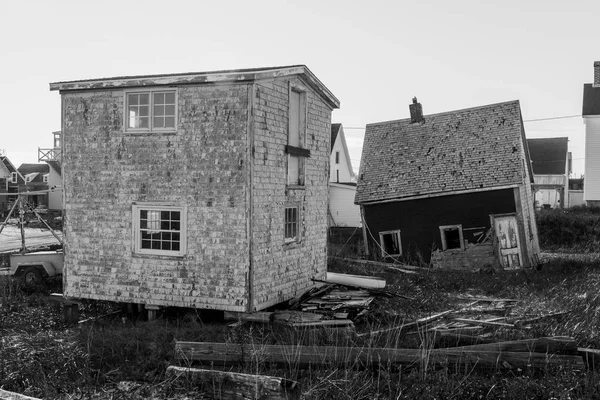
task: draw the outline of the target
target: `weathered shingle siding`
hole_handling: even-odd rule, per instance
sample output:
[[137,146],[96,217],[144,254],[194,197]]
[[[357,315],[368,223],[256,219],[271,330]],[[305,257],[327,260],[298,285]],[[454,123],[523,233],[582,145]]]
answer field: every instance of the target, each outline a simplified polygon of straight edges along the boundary
[[[253,245],[252,252],[254,309],[260,309],[290,299],[312,285],[311,277],[323,278],[326,270],[326,255],[327,213],[331,109],[309,88],[297,78],[257,82],[254,95],[253,198]],[[302,147],[310,150],[310,158],[305,158],[305,188],[301,190],[286,189],[287,167],[287,156],[284,149],[288,141],[289,83],[307,92],[307,130]],[[284,211],[286,204],[294,203],[300,205],[300,243],[284,244]]]
[[356,202],[360,203],[430,194],[474,190],[515,185],[522,182],[521,155],[521,114],[518,100],[480,107],[425,116],[425,122],[411,124],[410,119],[372,124],[367,125],[358,182]]
[[[132,134],[123,132],[124,91],[63,92],[63,171],[66,208],[66,258],[65,296],[125,302],[244,311],[247,307],[248,239],[246,211],[248,84],[217,85],[178,87],[178,129],[176,134]],[[187,206],[187,254],[180,258],[132,255],[132,202],[175,202]]]

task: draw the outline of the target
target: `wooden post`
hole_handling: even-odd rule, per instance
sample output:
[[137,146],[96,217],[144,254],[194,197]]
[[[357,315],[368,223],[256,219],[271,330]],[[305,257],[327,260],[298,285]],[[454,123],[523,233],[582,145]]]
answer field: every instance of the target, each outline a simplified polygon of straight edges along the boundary
[[145,309],[147,310],[148,321],[152,321],[157,319],[158,315],[159,307],[154,305],[145,305]]
[[68,324],[77,324],[79,319],[79,313],[78,304],[76,303],[66,303],[64,306],[64,314],[65,322]]
[[300,399],[300,388],[298,383],[294,381],[277,377],[228,372],[224,371],[168,366],[166,373],[168,377],[184,378],[203,387],[205,393],[210,396],[212,391],[212,398],[227,400],[230,399],[270,399],[274,400],[279,399],[283,400],[286,399],[295,400]]

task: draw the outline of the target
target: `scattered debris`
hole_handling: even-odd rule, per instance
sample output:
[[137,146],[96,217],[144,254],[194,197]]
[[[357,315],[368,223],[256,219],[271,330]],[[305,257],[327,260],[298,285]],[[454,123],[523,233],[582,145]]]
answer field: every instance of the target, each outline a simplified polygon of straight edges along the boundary
[[212,398],[223,399],[283,399],[295,400],[300,398],[301,391],[298,382],[278,377],[259,375],[254,375],[214,370],[178,367],[179,366],[169,366],[166,372],[167,376],[176,379],[184,378],[189,382],[200,385],[205,393]]
[[0,389],[0,400],[41,400],[36,398],[35,398],[16,393],[7,391],[2,389]]
[[375,277],[362,276],[327,272],[326,277],[326,281],[329,283],[339,284],[347,286],[363,288],[368,289],[383,289],[386,285],[386,281],[382,279]]

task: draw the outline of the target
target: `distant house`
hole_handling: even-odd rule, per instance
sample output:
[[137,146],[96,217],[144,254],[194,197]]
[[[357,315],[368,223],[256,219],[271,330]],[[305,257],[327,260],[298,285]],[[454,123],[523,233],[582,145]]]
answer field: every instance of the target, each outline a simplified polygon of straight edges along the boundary
[[305,65],[280,67],[147,76],[138,76],[51,83],[50,90],[60,90],[62,105],[62,173],[65,204],[65,259],[64,296],[140,304],[150,308],[169,306],[249,312],[265,308],[297,296],[313,285],[312,279],[326,277],[328,176],[332,110],[339,107],[339,101]]
[[583,121],[585,125],[585,170],[584,193],[584,200],[588,206],[600,206],[600,60],[594,63],[594,82],[590,84],[584,84],[583,91],[583,104],[582,111]]
[[24,163],[19,166],[18,171],[23,177],[24,181],[19,186],[19,193],[24,194],[30,192],[32,194],[26,194],[25,199],[30,206],[37,207],[48,208],[48,184],[50,172],[50,167],[46,164],[38,164]]
[[364,236],[368,238],[366,251],[373,257],[386,259],[401,258],[412,260],[419,259],[437,266],[451,268],[479,268],[489,265],[501,265],[505,268],[527,267],[538,264],[539,250],[531,186],[533,179],[519,102],[514,101],[424,116],[421,105],[415,98],[410,106],[410,118],[367,125],[357,188],[356,203],[362,207]]
[[23,178],[19,173],[7,156],[2,155],[0,158],[0,216],[3,217],[9,212],[18,196],[18,184],[24,182]]
[[356,180],[351,161],[346,141],[342,124],[338,123],[331,125],[331,143],[329,197],[330,223],[332,227],[360,227],[360,211],[358,206],[354,204],[354,200],[356,192]]
[[534,176],[534,188],[535,208],[564,208],[569,207],[569,163],[568,140],[568,137],[552,138],[527,139],[531,159]]

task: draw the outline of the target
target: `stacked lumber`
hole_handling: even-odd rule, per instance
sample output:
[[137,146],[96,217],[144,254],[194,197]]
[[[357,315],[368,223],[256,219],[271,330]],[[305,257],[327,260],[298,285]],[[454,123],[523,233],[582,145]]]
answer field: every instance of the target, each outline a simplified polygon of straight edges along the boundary
[[530,370],[543,370],[556,367],[569,367],[581,370],[585,365],[574,340],[570,338],[542,338],[451,348],[407,349],[364,347],[343,347],[287,345],[245,344],[230,343],[176,342],[176,356],[187,362],[196,361],[218,365],[242,364],[259,361],[305,368],[319,365],[346,367],[355,366],[370,367],[382,364],[408,367],[433,366],[467,366],[480,369],[525,371]]

